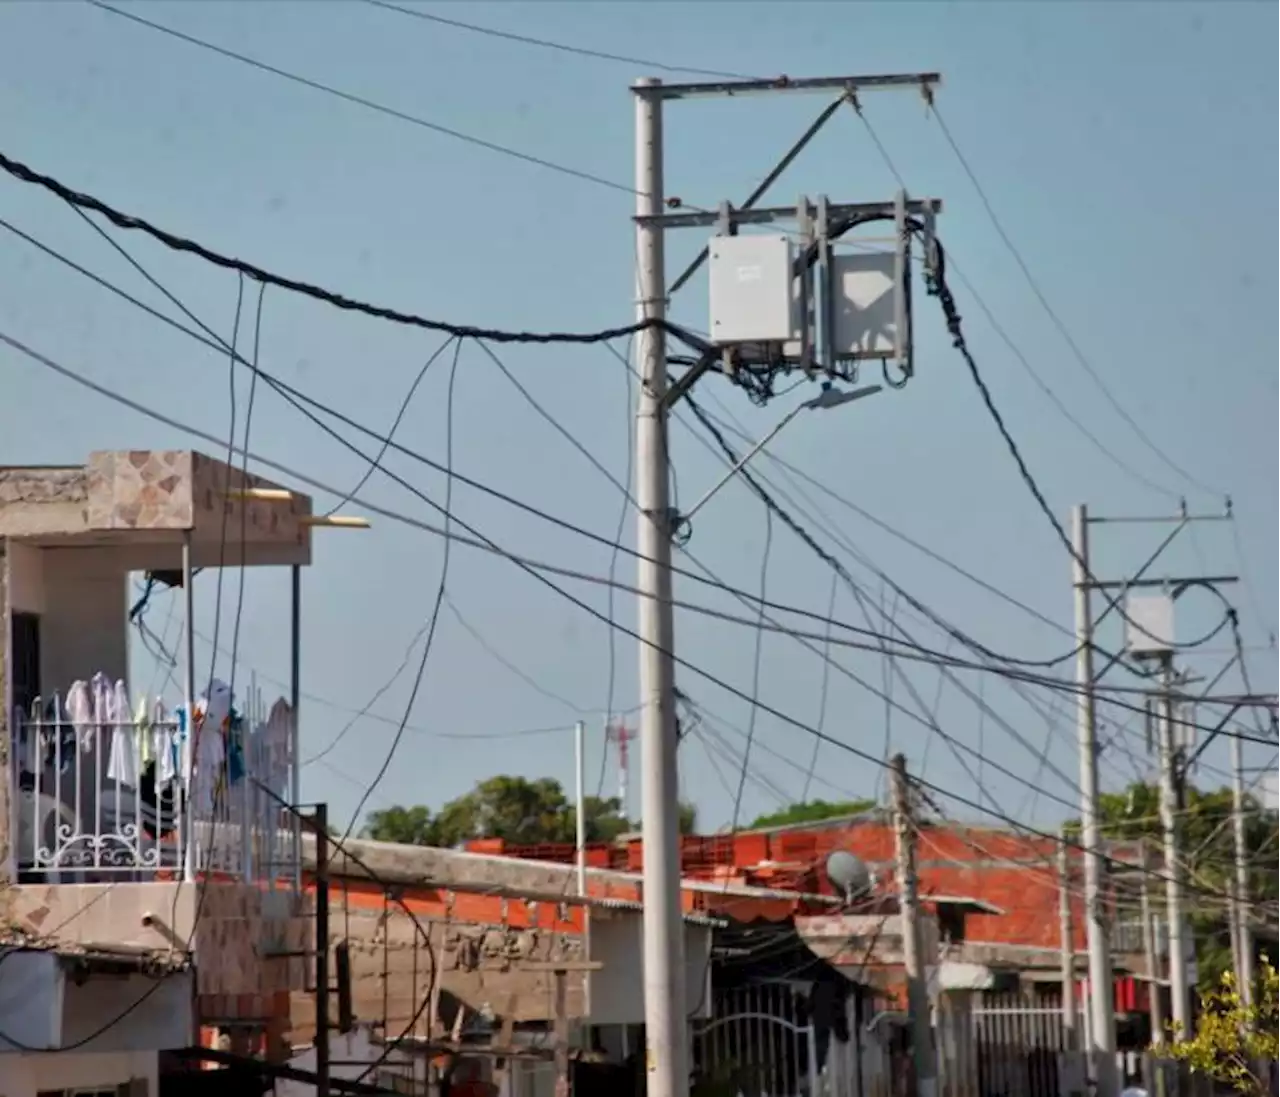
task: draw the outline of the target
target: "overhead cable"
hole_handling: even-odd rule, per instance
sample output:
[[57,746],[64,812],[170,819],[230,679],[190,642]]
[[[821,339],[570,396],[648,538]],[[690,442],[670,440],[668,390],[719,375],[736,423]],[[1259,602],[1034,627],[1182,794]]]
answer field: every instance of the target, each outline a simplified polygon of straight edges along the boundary
[[[37,363],[136,411],[195,436],[205,436],[202,432],[96,383],[0,331],[0,341]],[[537,569],[505,549],[454,514],[452,521],[477,540],[571,604],[602,623],[608,623],[604,614],[542,574]],[[882,759],[854,745],[834,737],[756,698],[754,703],[763,711],[783,723],[823,740],[854,756],[881,768],[885,765]],[[1058,837],[1022,823],[1003,813],[984,807],[964,794],[951,791],[935,783],[919,779],[917,783],[939,795],[1035,836],[1057,842]],[[753,702],[749,693],[674,652],[662,650],[663,656],[730,695],[748,703]],[[616,623],[612,626],[621,633],[646,646],[657,646],[626,626]],[[418,488],[404,484],[437,512],[443,508]],[[1099,855],[1109,864],[1115,860],[1103,851],[1073,844],[1077,848]],[[287,469],[281,470],[303,483],[313,482],[310,478]],[[267,467],[279,467],[280,463],[251,456]],[[318,485],[323,490],[338,494],[332,489]],[[415,520],[394,516],[415,524]]]
[[1170,469],[1185,481],[1207,492],[1220,494],[1187,471],[1158,446],[1114,395],[1052,304],[1004,225],[980,180],[952,134],[935,101],[930,98],[929,108],[942,134],[973,186],[992,224],[1041,307],[1061,336],[1077,362],[1085,371],[1114,410],[1134,432],[1137,438]]
[[622,193],[635,194],[634,188],[620,182],[583,170],[550,161],[383,104],[371,99],[301,75],[164,25],[99,0],[85,0],[90,4],[107,13],[269,74],[375,112],[460,141],[552,171]]
[[51,177],[40,173],[0,152],[0,169],[21,181],[39,186],[76,208],[98,213],[120,229],[142,232],[173,250],[195,255],[212,265],[238,272],[248,278],[317,300],[337,308],[400,324],[438,332],[457,337],[496,343],[566,344],[591,344],[617,339],[654,326],[661,326],[676,338],[686,341],[690,338],[684,330],[667,321],[645,320],[622,326],[588,332],[523,332],[450,323],[359,300],[309,283],[277,274],[243,260],[217,252],[196,241],[169,232],[140,217],[124,213],[91,195],[76,191]]

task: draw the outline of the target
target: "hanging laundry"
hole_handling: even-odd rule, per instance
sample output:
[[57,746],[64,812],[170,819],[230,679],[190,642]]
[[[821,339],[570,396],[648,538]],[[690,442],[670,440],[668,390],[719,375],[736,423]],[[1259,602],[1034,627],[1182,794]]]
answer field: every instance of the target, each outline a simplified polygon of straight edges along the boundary
[[279,698],[270,709],[266,726],[267,768],[266,781],[274,794],[281,798],[287,798],[290,794],[293,758],[296,747],[296,730],[294,710],[284,698]]
[[224,682],[214,679],[206,696],[196,702],[192,727],[187,739],[186,748],[193,764],[193,775],[190,780],[191,797],[194,809],[206,817],[211,817],[216,804],[220,803],[227,776],[226,771],[227,757],[226,724],[231,712],[231,690]]
[[111,743],[107,777],[120,785],[135,787],[138,782],[139,733],[133,721],[133,714],[125,683],[118,680],[106,698],[106,713],[99,716],[101,721],[110,725]]
[[138,733],[138,761],[141,769],[155,764],[157,751],[156,732],[152,716],[153,710],[144,694],[138,701],[134,715],[133,721]]
[[92,750],[94,738],[94,714],[89,685],[77,679],[68,690],[65,706],[67,715],[81,750],[86,753]]

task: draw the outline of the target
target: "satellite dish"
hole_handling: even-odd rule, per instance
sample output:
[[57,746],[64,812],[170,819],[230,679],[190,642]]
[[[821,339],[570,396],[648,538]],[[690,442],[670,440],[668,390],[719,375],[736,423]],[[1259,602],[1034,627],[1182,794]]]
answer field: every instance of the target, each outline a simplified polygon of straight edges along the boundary
[[845,850],[835,850],[827,856],[825,863],[825,874],[832,887],[845,898],[845,902],[851,902],[868,894],[871,890],[873,882],[871,874],[865,863],[855,855]]

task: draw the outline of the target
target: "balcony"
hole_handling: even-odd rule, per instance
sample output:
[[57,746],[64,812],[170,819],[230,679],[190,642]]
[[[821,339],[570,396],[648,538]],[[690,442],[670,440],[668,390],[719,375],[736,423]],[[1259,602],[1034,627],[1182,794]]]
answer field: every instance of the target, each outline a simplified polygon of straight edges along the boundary
[[268,706],[259,691],[251,690],[242,708],[227,684],[217,681],[194,706],[195,722],[189,721],[183,704],[169,708],[162,699],[142,697],[135,704],[124,683],[99,674],[12,715],[15,840],[13,852],[19,884],[75,884],[186,879],[202,874],[273,888],[297,886],[299,866],[297,821],[284,806],[290,801],[297,732],[293,710],[282,697]]
[[[139,450],[95,453],[81,467],[0,467],[0,809],[0,883],[16,931],[63,947],[117,946],[192,959],[201,995],[265,995],[299,986],[307,916],[299,884],[299,826],[285,805],[298,801],[296,760],[301,575],[311,558],[311,529],[326,522],[313,517],[310,498],[195,452]],[[288,699],[265,697],[252,685],[209,681],[211,660],[196,657],[195,586],[226,567],[282,568],[292,586],[286,627],[293,671]],[[175,697],[140,696],[129,688],[130,578],[141,573],[150,587],[171,589],[179,632]]]

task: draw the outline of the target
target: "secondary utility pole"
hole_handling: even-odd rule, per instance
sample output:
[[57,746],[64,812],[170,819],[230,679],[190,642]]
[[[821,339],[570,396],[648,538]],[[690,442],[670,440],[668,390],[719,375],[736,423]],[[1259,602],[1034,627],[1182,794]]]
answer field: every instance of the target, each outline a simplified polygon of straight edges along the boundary
[[665,398],[667,385],[665,248],[662,228],[645,219],[662,213],[664,204],[663,135],[663,98],[642,92],[660,82],[649,78],[637,82],[635,98],[635,176],[636,204],[637,320],[647,325],[636,336],[640,380],[636,426],[638,530],[638,564],[640,663],[643,873],[643,967],[648,1097],[686,1097],[688,1078],[679,834],[671,556],[672,550]]
[[[761,199],[832,116],[845,106],[858,111],[861,92],[913,88],[929,99],[941,78],[935,73],[894,75],[722,80],[667,84],[650,77],[632,85],[635,114],[636,267],[637,369],[640,379],[636,428],[636,483],[640,662],[644,963],[647,1097],[686,1097],[690,1085],[681,896],[671,557],[673,537],[683,525],[670,507],[667,426],[668,411],[702,378],[719,366],[732,376],[739,368],[804,370],[810,378],[854,384],[858,358],[896,361],[904,383],[911,373],[909,286],[911,244],[923,235],[927,262],[934,262],[933,223],[942,203],[899,196],[891,202],[844,204],[805,200],[786,207],[764,207]],[[663,117],[665,103],[748,97],[762,94],[815,94],[833,97],[823,111],[738,207],[722,202],[718,211],[690,211],[676,198],[666,199],[663,163]],[[698,353],[694,363],[672,383],[667,372],[667,301],[705,262],[718,269],[711,242],[668,287],[664,259],[664,234],[674,228],[697,228],[714,235],[719,248],[744,224],[764,225],[796,221],[804,247],[794,254],[789,235],[765,239],[766,255],[757,260],[721,256],[720,277],[731,281],[728,321],[745,319],[749,332],[731,323],[709,342],[692,336],[685,339]],[[851,316],[865,327],[865,302],[836,298],[848,289],[833,245],[844,234],[873,221],[893,222],[899,246],[884,258],[897,283],[893,294],[875,293],[891,305],[892,315],[876,316],[877,329],[893,328],[870,352],[864,348],[865,332],[838,327]],[[803,308],[793,309],[797,284]],[[762,307],[768,323],[757,323]]]
[[1159,731],[1159,801],[1163,840],[1164,868],[1166,887],[1171,1015],[1175,1027],[1174,1040],[1180,1041],[1190,1038],[1191,1008],[1187,966],[1188,955],[1182,881],[1183,875],[1179,819],[1178,774],[1179,755],[1174,742],[1174,674],[1172,652],[1161,658],[1161,685]]
[[1232,774],[1233,811],[1232,817],[1235,864],[1235,885],[1232,898],[1232,915],[1234,919],[1238,951],[1237,968],[1237,982],[1242,999],[1246,1005],[1252,1005],[1254,986],[1254,948],[1249,916],[1249,869],[1242,741],[1239,736],[1232,736],[1230,746]]
[[1090,1044],[1085,1050],[1096,1085],[1097,1097],[1118,1097],[1113,976],[1108,921],[1101,891],[1103,868],[1100,847],[1098,754],[1094,688],[1093,643],[1094,621],[1092,616],[1089,559],[1089,522],[1087,509],[1082,503],[1073,510],[1073,583],[1075,594],[1078,702],[1078,738],[1080,757],[1081,817],[1084,875],[1086,931],[1088,954],[1089,1024]]
[[1149,875],[1150,871],[1150,855],[1146,840],[1142,838],[1140,848],[1140,915],[1142,922],[1142,940],[1148,985],[1150,1023],[1153,1043],[1158,1046],[1164,1043],[1165,1030],[1161,980],[1157,953],[1155,929],[1150,903]]
[[[1221,513],[1190,515],[1184,504],[1174,516],[1092,517],[1083,504],[1073,510],[1073,577],[1076,597],[1077,681],[1080,687],[1079,730],[1086,896],[1089,933],[1092,1049],[1097,1075],[1097,1097],[1116,1097],[1118,1088],[1115,1052],[1114,993],[1102,882],[1103,853],[1099,847],[1099,788],[1095,701],[1097,681],[1117,664],[1144,675],[1143,661],[1173,656],[1173,601],[1190,588],[1211,588],[1236,581],[1235,576],[1145,577],[1180,532],[1193,522],[1230,520],[1230,501]],[[1099,580],[1089,566],[1090,529],[1103,524],[1169,525],[1173,527],[1139,569],[1122,580]],[[1182,899],[1175,838],[1172,851],[1167,840],[1164,869],[1170,882],[1169,968],[1171,985],[1186,981],[1183,927],[1172,919],[1173,908],[1181,909]],[[1113,612],[1125,620],[1126,638],[1120,653],[1109,658],[1103,672],[1095,676],[1093,662],[1096,628]],[[1171,711],[1167,708],[1161,721],[1161,744],[1169,743],[1167,753],[1176,764]],[[1177,805],[1171,795],[1164,795],[1165,778],[1173,773],[1162,764],[1161,817],[1172,811],[1175,824]],[[1089,596],[1095,590],[1102,595],[1107,606],[1095,619]],[[1133,597],[1134,591],[1159,591],[1160,595]],[[1175,1021],[1181,1010],[1175,989],[1173,1007]]]
[[1071,1052],[1079,1050],[1077,1035],[1076,979],[1074,939],[1071,899],[1071,882],[1067,833],[1065,827],[1060,841],[1058,867],[1059,875],[1060,955],[1062,986],[1062,1019],[1066,1049]]
[[933,1043],[931,1014],[922,943],[916,862],[916,839],[905,757],[899,753],[892,758],[893,803],[902,943],[908,995],[908,1008],[911,1025],[917,1097],[934,1097],[937,1091],[936,1064]]

